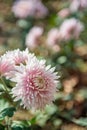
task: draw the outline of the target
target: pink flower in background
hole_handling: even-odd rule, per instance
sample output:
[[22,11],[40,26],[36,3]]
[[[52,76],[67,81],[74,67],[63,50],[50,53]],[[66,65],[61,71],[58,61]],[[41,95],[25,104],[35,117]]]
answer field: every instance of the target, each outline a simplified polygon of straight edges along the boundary
[[72,19],[66,19],[62,24],[60,27],[60,32],[62,41],[63,40],[69,40],[73,38],[76,38],[77,39],[82,31],[84,30],[84,27],[82,23],[78,20],[74,18],[70,18]]
[[87,0],[71,0],[70,8],[71,12],[75,12],[79,10],[81,10],[87,8]]
[[87,0],[79,0],[81,1],[80,6],[82,8],[87,8]]
[[48,33],[47,37],[47,41],[46,41],[48,46],[52,46],[51,47],[58,43],[58,42],[60,39],[60,34],[58,29],[56,28],[51,29]]
[[69,16],[70,14],[70,10],[67,8],[65,8],[63,9],[58,12],[58,16],[62,17],[60,18],[65,18]]
[[78,11],[80,4],[80,0],[71,0],[70,9],[71,12],[75,12]]
[[58,78],[57,73],[54,72],[55,68],[51,68],[51,66],[46,66],[45,60],[43,60],[39,61],[35,56],[32,58],[28,58],[28,61],[25,67],[24,65],[17,66],[17,70],[19,70],[19,72],[17,72],[16,77],[11,80],[17,83],[16,84],[16,85],[12,90],[13,97],[15,97],[14,101],[22,100],[21,101],[21,105],[28,109],[33,108],[36,110],[37,109],[42,109],[47,105],[52,103],[53,100],[54,102],[54,95],[56,92],[57,88],[57,80]]
[[43,28],[41,27],[36,26],[32,28],[29,32],[26,37],[26,43],[25,43],[28,48],[33,49],[37,47],[38,45],[39,43],[40,45],[40,39],[43,33]]
[[32,16],[38,18],[42,18],[46,16],[48,13],[48,9],[42,4],[40,0],[20,0],[15,2],[14,3],[14,4],[12,8],[12,10],[16,17],[23,18],[27,18],[25,17]]
[[38,0],[36,3],[35,8],[35,12],[34,17],[37,18],[45,18],[43,17],[47,16],[48,12],[48,9],[42,4],[40,0]]
[[0,57],[0,76],[8,76],[11,70],[12,71],[14,69],[14,65],[13,62],[8,59],[6,59],[4,55]]
[[21,0],[16,2],[15,2],[12,8],[13,13],[14,11],[15,16],[21,18],[25,18],[30,15],[31,17],[34,13],[34,9],[33,11],[34,7],[33,2],[31,0],[27,0],[23,1],[25,0]]

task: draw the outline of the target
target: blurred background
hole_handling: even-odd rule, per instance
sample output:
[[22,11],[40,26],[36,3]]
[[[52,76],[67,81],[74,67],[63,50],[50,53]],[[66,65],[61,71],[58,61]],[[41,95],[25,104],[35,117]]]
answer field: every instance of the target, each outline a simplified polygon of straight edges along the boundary
[[[13,120],[28,120],[32,118],[33,130],[47,130],[45,129],[52,130],[87,130],[87,0],[13,0],[0,0],[0,55],[4,54],[6,51],[15,49],[20,48],[20,50],[24,50],[27,47],[29,51],[36,54],[38,58],[42,58],[42,57],[46,59],[48,64],[52,64],[50,65],[55,66],[60,76],[60,82],[58,86],[59,91],[56,93],[55,98],[54,104],[50,106],[47,106],[44,112],[35,112],[23,110],[19,110],[14,114]],[[0,101],[0,109],[6,105],[6,101],[5,103],[1,98]]]

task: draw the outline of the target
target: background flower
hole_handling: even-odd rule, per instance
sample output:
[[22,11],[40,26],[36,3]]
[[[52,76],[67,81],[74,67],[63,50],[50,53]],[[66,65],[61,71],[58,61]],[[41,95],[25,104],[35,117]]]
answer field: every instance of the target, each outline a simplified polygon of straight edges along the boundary
[[54,45],[58,43],[59,40],[60,42],[60,34],[58,29],[56,28],[51,29],[48,33],[47,38],[47,43],[48,45],[53,47]]
[[74,12],[85,9],[86,7],[87,9],[87,0],[72,0],[70,5],[70,9],[73,13]]
[[58,12],[58,16],[62,17],[60,18],[65,18],[69,16],[70,15],[70,11],[69,8],[65,8],[63,9]]
[[41,45],[40,40],[40,39],[43,33],[43,28],[38,26],[36,26],[32,28],[29,32],[26,37],[26,46],[31,49],[33,49],[39,46],[40,43]]
[[71,19],[66,19],[62,24],[60,27],[60,31],[61,39],[70,40],[68,39],[76,38],[77,39],[82,31],[83,31],[84,27],[82,23],[79,21],[73,18]]
[[22,0],[21,0],[14,2],[14,4],[12,8],[12,12],[14,13],[16,17],[23,18],[25,18],[29,16],[32,16],[36,18],[41,18],[45,17],[48,13],[48,9],[44,6],[40,0],[32,0],[34,1],[30,0],[24,0],[26,1]]

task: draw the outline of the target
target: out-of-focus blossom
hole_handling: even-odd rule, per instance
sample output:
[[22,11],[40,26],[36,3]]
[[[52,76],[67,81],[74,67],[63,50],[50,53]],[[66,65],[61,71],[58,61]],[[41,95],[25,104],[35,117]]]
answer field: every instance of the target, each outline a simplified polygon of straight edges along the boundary
[[79,36],[81,32],[82,30],[83,32],[84,27],[82,23],[78,20],[74,18],[70,18],[72,19],[66,19],[62,24],[60,27],[60,32],[62,41],[63,40],[69,40],[73,38],[76,38],[76,40]]
[[18,101],[21,100],[21,105],[28,109],[33,108],[36,110],[37,109],[42,109],[47,105],[52,103],[53,100],[54,102],[54,95],[56,92],[57,88],[57,80],[58,78],[57,73],[54,72],[55,68],[51,68],[51,66],[46,66],[45,60],[43,60],[39,61],[35,56],[32,58],[28,58],[28,62],[27,62],[26,66],[22,64],[19,66],[17,66],[17,70],[19,70],[19,72],[17,72],[16,77],[11,80],[17,83],[16,84],[16,85],[12,90],[13,97],[15,97],[14,101]]
[[71,0],[70,8],[71,12],[75,12],[79,10],[81,10],[87,8],[87,0]]
[[70,5],[70,8],[71,12],[75,12],[78,11],[80,5],[80,1],[79,3],[80,0],[70,0],[72,1]]
[[48,41],[46,41],[48,46],[49,46],[53,47],[56,43],[57,44],[60,39],[60,34],[58,29],[56,28],[51,29],[48,33],[47,40]]
[[69,16],[70,15],[70,11],[69,8],[64,8],[66,9],[63,9],[58,12],[58,16],[62,17],[60,18],[65,18]]
[[14,11],[15,16],[21,18],[25,18],[30,15],[31,17],[34,13],[34,9],[33,11],[34,6],[32,1],[31,0],[27,0],[23,1],[25,0],[19,0],[21,1],[16,1],[13,6],[12,9],[13,13]]
[[26,43],[25,43],[28,48],[33,49],[37,47],[40,43],[40,39],[43,33],[43,28],[41,27],[36,26],[32,28],[29,32],[26,37]]
[[40,0],[18,0],[20,1],[16,1],[13,6],[12,9],[12,10],[16,17],[23,18],[27,18],[25,17],[32,16],[38,18],[42,18],[46,16],[48,13],[48,9],[42,4]]
[[38,0],[36,1],[35,10],[34,17],[37,18],[45,18],[43,17],[47,16],[48,12],[48,9],[42,4],[40,0]]

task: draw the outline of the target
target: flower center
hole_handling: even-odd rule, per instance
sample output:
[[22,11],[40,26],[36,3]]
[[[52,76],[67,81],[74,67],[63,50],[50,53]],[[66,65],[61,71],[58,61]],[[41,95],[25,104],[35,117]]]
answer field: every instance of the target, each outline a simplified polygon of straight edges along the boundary
[[39,76],[35,78],[34,83],[36,87],[40,88],[40,89],[44,87],[45,83],[44,79],[40,76]]

